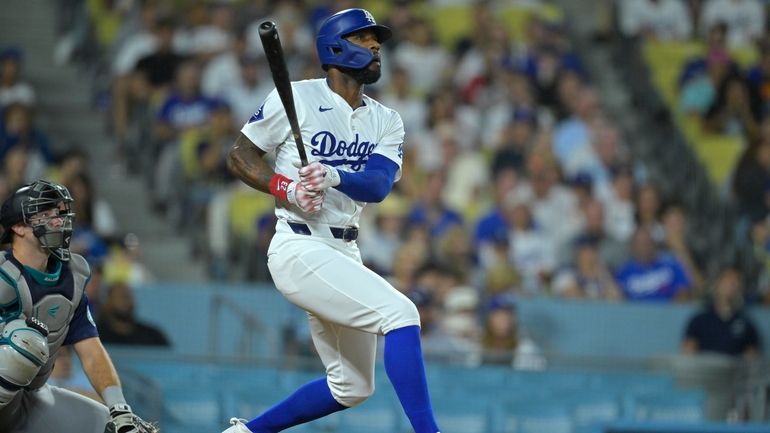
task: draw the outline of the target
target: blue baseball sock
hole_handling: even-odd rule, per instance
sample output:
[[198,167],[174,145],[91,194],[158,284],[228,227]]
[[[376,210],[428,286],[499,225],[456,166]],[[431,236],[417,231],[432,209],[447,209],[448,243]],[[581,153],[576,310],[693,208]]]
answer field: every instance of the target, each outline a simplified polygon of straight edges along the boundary
[[276,433],[293,426],[311,421],[347,408],[334,399],[329,388],[325,376],[304,385],[287,398],[274,406],[256,418],[245,424],[253,433]]
[[427,384],[422,356],[419,330],[419,326],[409,326],[394,330],[385,335],[384,356],[384,364],[386,371],[404,410],[411,423],[415,433],[435,433],[439,432],[432,410]]

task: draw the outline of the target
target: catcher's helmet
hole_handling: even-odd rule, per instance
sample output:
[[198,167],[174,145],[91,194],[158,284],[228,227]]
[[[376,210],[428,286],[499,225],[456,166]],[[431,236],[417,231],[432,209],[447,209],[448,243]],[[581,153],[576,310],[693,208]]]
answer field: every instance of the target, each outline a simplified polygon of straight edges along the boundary
[[356,69],[366,68],[373,59],[373,55],[370,50],[347,41],[343,38],[362,29],[373,29],[380,44],[386,41],[393,35],[391,31],[387,26],[378,25],[372,15],[366,9],[354,8],[341,11],[327,18],[322,24],[316,39],[317,50],[322,65],[336,65]]
[[[56,183],[43,180],[37,180],[18,189],[3,203],[0,209],[0,224],[4,230],[0,241],[0,245],[10,242],[12,238],[11,226],[23,222],[32,226],[34,235],[39,239],[41,245],[61,260],[66,261],[70,259],[69,245],[72,234],[72,223],[74,216],[71,207],[73,199],[66,187]],[[54,208],[60,208],[57,218],[62,218],[62,223],[58,227],[50,225],[48,220],[33,225],[30,219],[36,214]]]

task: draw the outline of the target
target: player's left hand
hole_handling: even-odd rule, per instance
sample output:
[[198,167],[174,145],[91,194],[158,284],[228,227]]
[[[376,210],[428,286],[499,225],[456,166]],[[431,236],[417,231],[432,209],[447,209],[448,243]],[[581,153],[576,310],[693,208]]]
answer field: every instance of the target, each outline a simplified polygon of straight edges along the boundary
[[312,191],[324,191],[340,184],[340,176],[338,171],[335,167],[328,166],[319,162],[314,162],[299,169],[300,181],[307,190]]
[[156,425],[143,420],[132,412],[131,407],[127,404],[115,404],[109,408],[110,416],[110,421],[106,424],[105,433],[159,433],[160,431]]

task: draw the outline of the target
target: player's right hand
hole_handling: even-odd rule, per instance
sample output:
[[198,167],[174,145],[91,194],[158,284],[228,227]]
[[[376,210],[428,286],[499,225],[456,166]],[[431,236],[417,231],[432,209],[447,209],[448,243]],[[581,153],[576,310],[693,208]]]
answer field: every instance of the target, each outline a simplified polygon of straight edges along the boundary
[[288,201],[298,207],[303,211],[309,213],[315,213],[321,210],[325,197],[325,192],[321,191],[312,191],[308,189],[300,182],[295,181],[288,187],[287,194]]

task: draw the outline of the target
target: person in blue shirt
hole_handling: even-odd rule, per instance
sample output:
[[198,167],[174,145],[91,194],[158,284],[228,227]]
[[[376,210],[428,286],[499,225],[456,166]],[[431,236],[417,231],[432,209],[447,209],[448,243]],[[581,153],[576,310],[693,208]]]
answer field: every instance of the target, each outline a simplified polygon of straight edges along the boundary
[[659,253],[656,249],[654,240],[646,228],[638,228],[633,235],[631,241],[632,258],[620,266],[615,275],[616,279],[625,298],[634,301],[659,301],[686,300],[690,297],[691,287],[691,282],[683,266],[675,256]]

